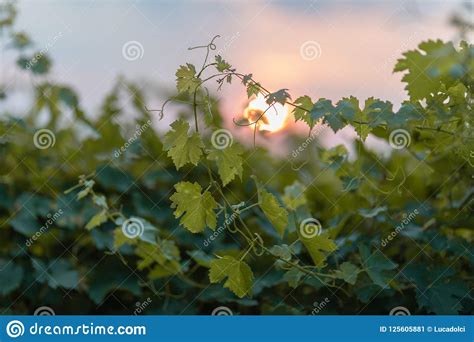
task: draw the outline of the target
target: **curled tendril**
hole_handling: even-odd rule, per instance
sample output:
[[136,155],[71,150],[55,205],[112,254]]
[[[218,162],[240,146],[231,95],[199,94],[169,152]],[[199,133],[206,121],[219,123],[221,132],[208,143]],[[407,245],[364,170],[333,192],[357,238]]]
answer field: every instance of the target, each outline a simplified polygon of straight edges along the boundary
[[237,233],[238,232],[238,228],[236,223],[234,219],[232,226],[233,224],[233,228],[232,229],[230,224],[228,227],[229,232],[233,233]]
[[278,266],[285,270],[290,270],[294,268],[295,267],[293,263],[282,263]]
[[214,44],[214,40],[221,37],[219,36],[221,35],[217,35],[215,36],[214,36],[210,43],[209,42],[208,47],[212,50],[216,50],[216,45]]
[[296,167],[293,163],[294,162],[290,161],[291,167],[292,170],[297,171],[298,171],[304,166],[309,162],[307,161],[303,162],[300,166]]
[[403,178],[397,187],[397,190],[400,195],[402,193],[401,188],[405,182],[406,180],[406,176],[403,168],[402,167],[398,167],[393,177],[386,177],[386,179],[390,181],[394,181],[400,170],[403,176]]
[[361,178],[359,177],[353,177],[355,178],[351,178],[351,179],[344,189],[342,189],[342,192],[348,192],[354,181],[358,180]]
[[161,109],[150,109],[145,106],[145,109],[149,112],[158,112],[159,116],[159,120],[163,120],[162,119],[164,115],[163,111],[164,105],[163,105]]
[[[170,98],[165,101],[160,109],[150,109],[145,106],[145,109],[150,112],[158,112],[159,114],[159,120],[163,119],[164,113],[164,109],[167,104],[171,102],[178,103],[180,103],[192,105],[194,101],[189,101],[183,100],[176,98],[172,97],[174,98]],[[208,109],[211,116],[212,118],[213,116],[211,109],[210,101],[208,100],[207,105],[208,103]],[[206,91],[206,96],[209,100],[210,98],[208,89],[205,86],[204,88]],[[207,104],[204,102],[197,102],[196,105],[202,105]]]
[[193,47],[189,47],[188,50],[192,50],[202,48],[206,48],[211,50],[215,50],[216,48],[216,46],[214,42],[217,38],[220,38],[220,35],[215,35],[212,39],[210,43],[206,45],[195,46]]
[[205,48],[206,50],[206,55],[202,66],[201,71],[198,75],[199,76],[201,72],[205,69],[209,55],[210,51],[212,50],[212,51],[216,50],[216,46],[214,42],[217,38],[220,38],[220,35],[215,35],[217,36],[214,36],[209,44],[205,45],[192,47],[188,48],[188,50],[192,50],[196,49]]
[[[254,233],[255,237],[252,241],[251,247],[253,251],[256,256],[262,256],[264,253],[265,252],[263,239],[262,238],[258,233]],[[258,242],[256,245],[255,242]],[[260,250],[259,248],[260,246]]]

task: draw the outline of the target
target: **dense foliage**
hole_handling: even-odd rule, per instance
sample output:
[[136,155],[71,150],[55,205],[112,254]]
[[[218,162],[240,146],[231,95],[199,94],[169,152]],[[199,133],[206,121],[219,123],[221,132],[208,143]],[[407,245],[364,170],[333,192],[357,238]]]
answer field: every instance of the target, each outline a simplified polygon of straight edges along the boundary
[[[336,102],[302,96],[293,100],[287,89],[269,91],[250,74],[240,73],[220,56],[212,56],[218,40],[200,47],[204,57],[202,67],[184,63],[177,71],[177,92],[158,110],[148,110],[140,86],[121,78],[105,98],[99,114],[87,116],[81,108],[79,98],[70,86],[55,83],[46,77],[52,64],[45,53],[32,53],[33,44],[25,33],[14,31],[15,8],[3,3],[0,28],[18,54],[18,68],[32,75],[35,100],[32,110],[20,119],[4,109],[0,123],[0,212],[2,235],[0,246],[0,305],[5,313],[32,313],[39,306],[49,306],[60,314],[133,313],[140,305],[147,314],[210,314],[215,307],[227,306],[236,314],[387,314],[393,307],[404,306],[413,314],[473,314],[474,217],[472,213],[474,152],[473,132],[474,46],[462,41],[460,46],[438,40],[427,41],[400,57],[393,71],[402,73],[409,97],[396,111],[390,102],[372,98],[361,101],[351,96]],[[270,111],[276,103],[292,106],[295,120],[307,123],[310,137],[290,136],[289,158],[278,158],[258,146],[242,146],[222,124],[217,102],[210,94],[231,82],[240,82],[249,97],[264,94]],[[318,125],[327,125],[335,132],[350,124],[357,131],[356,158],[352,161],[343,145],[327,151],[316,142]],[[179,117],[163,136],[152,129],[151,122],[172,113],[166,106],[175,101],[181,103]],[[385,158],[368,148],[364,142],[369,134],[389,142],[390,156]],[[265,111],[252,123],[236,119],[236,125],[252,125],[257,135],[258,122],[265,119]],[[133,111],[137,122],[125,124],[123,118]],[[47,113],[48,121],[38,127],[38,117]],[[132,106],[123,107],[123,97],[131,97]]]

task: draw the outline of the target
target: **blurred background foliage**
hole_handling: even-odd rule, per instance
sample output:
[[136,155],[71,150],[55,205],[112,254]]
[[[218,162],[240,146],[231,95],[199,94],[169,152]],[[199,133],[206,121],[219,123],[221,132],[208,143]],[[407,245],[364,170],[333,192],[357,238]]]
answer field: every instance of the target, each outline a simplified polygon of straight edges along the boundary
[[[208,267],[215,254],[238,255],[243,248],[240,239],[227,229],[209,244],[205,243],[212,231],[194,235],[182,228],[174,217],[169,198],[174,191],[173,186],[184,179],[206,184],[208,171],[201,165],[177,169],[163,150],[162,136],[153,129],[147,129],[117,158],[115,154],[147,120],[157,120],[157,116],[146,109],[146,97],[133,82],[119,78],[104,100],[99,114],[86,116],[72,85],[58,84],[47,76],[53,63],[46,53],[37,53],[29,35],[15,29],[16,8],[9,1],[0,4],[0,29],[2,36],[18,54],[17,68],[31,75],[35,99],[34,107],[20,119],[5,109],[0,113],[0,217],[2,236],[0,243],[0,306],[3,314],[32,314],[37,307],[49,306],[58,314],[131,314],[149,298],[143,314],[210,314],[215,307],[229,306],[235,314],[310,314],[322,301],[326,303],[319,314],[387,314],[393,307],[404,306],[414,314],[473,314],[474,217],[472,213],[474,152],[472,100],[474,53],[472,46],[449,49],[441,63],[434,64],[433,72],[438,72],[437,83],[417,77],[407,81],[411,102],[420,105],[427,115],[425,125],[439,129],[413,131],[410,149],[393,152],[389,158],[382,158],[356,140],[357,159],[351,162],[344,147],[325,150],[315,144],[295,159],[295,165],[305,165],[298,169],[259,147],[246,149],[243,156],[246,161],[242,180],[232,182],[224,189],[234,204],[255,197],[255,186],[249,175],[257,174],[281,202],[291,207],[292,192],[302,184],[306,187],[303,209],[293,212],[299,218],[316,216],[338,246],[337,251],[328,255],[324,269],[340,275],[336,288],[328,287],[314,279],[285,269],[269,255],[247,257],[256,279],[250,296],[239,298],[220,284],[209,284]],[[109,221],[85,227],[106,205],[128,217],[140,217],[153,240],[126,241],[117,230],[117,222]],[[279,255],[289,253],[311,265],[311,258],[300,243],[291,244],[291,251],[258,209],[245,211],[244,220],[262,236],[268,246],[280,246]],[[38,149],[32,140],[39,128],[48,128],[55,134],[55,145],[47,149]],[[379,244],[415,208],[420,213],[384,248]],[[217,128],[221,123],[217,100],[211,98],[201,109],[205,113],[210,106],[213,115],[207,125]],[[81,175],[88,175],[81,184],[83,190],[89,187],[91,199],[77,200],[79,189],[65,192],[76,185]],[[289,139],[290,148],[297,148],[307,137],[293,136]],[[457,18],[452,21],[464,31],[472,28],[472,24]],[[289,220],[288,235],[296,234],[298,220]],[[343,262],[357,269],[355,276],[344,274]],[[387,131],[374,127],[371,133],[387,140]],[[184,106],[179,115],[191,119],[192,108]],[[132,98],[133,107],[124,109],[121,104],[122,98]],[[8,97],[8,84],[0,84],[2,98]],[[124,115],[136,118],[136,122],[123,122]],[[225,216],[219,215],[218,226],[224,225]],[[180,94],[182,101],[190,101],[189,96]],[[453,72],[459,64],[463,67],[460,73]],[[411,65],[398,65],[400,69],[410,69]],[[54,222],[41,230],[53,216]],[[28,64],[36,56],[36,63]]]

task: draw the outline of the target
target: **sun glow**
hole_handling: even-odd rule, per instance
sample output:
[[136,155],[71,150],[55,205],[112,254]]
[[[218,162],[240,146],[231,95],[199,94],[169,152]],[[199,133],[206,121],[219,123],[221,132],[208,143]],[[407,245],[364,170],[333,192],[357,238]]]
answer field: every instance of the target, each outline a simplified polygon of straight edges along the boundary
[[[266,109],[267,110],[265,114],[261,117],[257,124],[257,130],[262,131],[276,132],[284,128],[287,122],[289,111],[287,107],[277,103],[270,107],[266,102],[265,98],[261,93],[254,100],[250,101],[247,107],[244,111],[243,115],[247,119],[249,123],[255,122],[263,113]],[[253,129],[254,127],[253,125],[249,126]]]

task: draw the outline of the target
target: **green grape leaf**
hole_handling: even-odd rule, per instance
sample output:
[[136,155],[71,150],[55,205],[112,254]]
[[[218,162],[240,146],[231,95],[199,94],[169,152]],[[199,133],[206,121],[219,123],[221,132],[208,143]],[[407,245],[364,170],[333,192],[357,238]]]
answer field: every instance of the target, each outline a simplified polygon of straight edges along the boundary
[[[365,141],[368,135],[372,130],[372,129],[368,122],[369,119],[366,111],[364,110],[360,110],[359,108],[359,104],[358,100],[352,97],[351,96],[351,100],[354,104],[355,108],[357,108],[354,119],[354,121],[353,125],[357,134],[362,141]],[[367,99],[366,102],[366,106],[371,103],[371,99]]]
[[454,86],[450,87],[447,91],[447,95],[448,94],[450,99],[449,104],[449,106],[453,106],[463,104],[466,102],[466,97],[468,93],[468,89],[466,87],[463,83],[459,83]]
[[355,265],[350,262],[345,262],[340,265],[339,269],[334,272],[334,274],[337,278],[342,279],[346,282],[352,285],[356,284],[358,274],[363,271]]
[[150,279],[155,279],[177,274],[181,268],[179,261],[180,261],[180,252],[173,240],[160,240],[157,246],[147,243],[139,243],[135,251],[136,255],[141,259],[137,264],[137,269],[142,270],[152,268],[148,275]]
[[186,65],[182,65],[177,71],[175,75],[176,75],[177,88],[178,92],[194,92],[200,84],[201,80],[196,77],[196,70],[193,64],[187,63]]
[[353,97],[349,97],[351,98],[344,98],[337,103],[336,106],[335,110],[342,119],[346,121],[353,121],[358,110],[358,101]]
[[321,98],[315,103],[314,104],[312,109],[310,113],[311,117],[311,118],[315,123],[320,119],[327,115],[330,115],[334,113],[335,109],[331,101],[323,98]]
[[364,111],[367,118],[368,124],[371,127],[375,127],[380,125],[386,122],[386,118],[393,118],[392,104],[389,102],[382,101],[378,99],[371,97],[366,100],[365,105]]
[[418,49],[409,51],[402,53],[404,57],[398,60],[393,72],[406,72],[401,80],[407,83],[405,88],[410,96],[411,100],[419,100],[427,98],[432,94],[436,94],[443,83],[448,89],[455,83],[457,79],[461,78],[467,70],[465,70],[461,67],[463,55],[457,52],[454,47],[452,42],[445,43],[440,40],[429,40],[419,44]]
[[13,260],[0,259],[0,295],[4,296],[10,293],[19,287],[23,278],[24,273],[23,268],[12,261]]
[[257,82],[249,81],[247,84],[247,94],[249,99],[252,95],[258,96],[259,93],[261,88],[260,84]]
[[359,250],[364,267],[368,275],[375,284],[383,288],[388,288],[388,283],[392,280],[394,276],[394,272],[390,272],[395,269],[398,265],[389,259],[383,254],[378,250],[372,253],[366,245],[360,245]]
[[292,255],[292,251],[290,247],[288,245],[284,244],[282,245],[278,245],[272,246],[269,250],[271,254],[284,260],[289,261],[291,260]]
[[301,120],[307,123],[310,128],[313,128],[315,124],[314,119],[313,121],[310,114],[309,116],[309,114],[313,108],[313,103],[310,97],[306,95],[300,97],[295,100],[295,104],[299,106],[300,107],[296,107],[293,111],[293,116],[294,114],[295,121],[297,121]]
[[336,112],[334,112],[330,114],[325,116],[324,119],[324,123],[328,124],[331,129],[336,133],[336,132],[344,127],[345,127],[345,125],[344,121],[340,118],[338,113]]
[[55,289],[59,287],[63,287],[68,289],[72,289],[76,288],[79,283],[79,273],[73,266],[69,260],[65,259],[52,260],[47,264],[41,261],[42,260],[32,259],[33,268],[35,269],[37,280],[41,283],[47,283],[51,288]]
[[140,286],[140,281],[136,273],[130,273],[130,266],[126,266],[117,258],[106,258],[95,266],[86,271],[89,273],[88,282],[88,294],[95,304],[99,304],[103,302],[108,293],[114,292],[118,290],[124,290],[135,296],[140,296],[142,293],[142,289]]
[[267,218],[272,224],[282,238],[288,223],[288,213],[286,209],[280,205],[276,197],[264,189],[259,187],[259,204],[262,210]]
[[202,149],[204,145],[199,134],[195,132],[188,136],[189,123],[181,119],[178,119],[171,124],[172,130],[167,133],[166,134],[163,142],[165,151],[168,151],[168,156],[171,157],[178,171],[183,166],[189,163],[195,165],[197,165],[203,153]]
[[113,234],[114,238],[113,247],[114,249],[118,249],[124,245],[127,244],[131,245],[136,244],[138,240],[136,239],[132,239],[126,236],[123,232],[122,227],[118,227],[114,230]]
[[229,146],[224,149],[214,149],[210,151],[208,155],[208,159],[216,162],[217,166],[218,173],[224,186],[231,182],[237,176],[242,179],[243,165],[243,161],[242,157],[243,149],[239,144],[235,143]]
[[216,57],[215,55],[216,68],[219,72],[223,72],[231,68],[231,65],[227,62],[219,55],[217,55]]
[[52,63],[50,58],[45,53],[38,52],[29,58],[25,57],[19,57],[17,61],[17,65],[22,68],[26,70],[31,70],[35,74],[42,75],[47,73],[50,71]]
[[284,192],[282,199],[285,204],[289,209],[294,210],[301,206],[307,204],[307,200],[304,194],[306,188],[300,182],[296,181],[291,185],[285,187]]
[[106,222],[108,218],[107,217],[107,210],[103,210],[93,216],[86,225],[85,228],[88,230],[90,230]]
[[387,112],[385,112],[381,115],[387,124],[387,128],[391,129],[406,126],[407,122],[415,120],[423,120],[423,109],[418,105],[408,102],[404,102],[396,114]]
[[224,284],[224,287],[230,290],[240,298],[250,294],[252,290],[254,277],[251,269],[244,261],[238,260],[231,256],[225,256],[219,259],[212,260],[210,263],[209,278],[211,283],[217,283],[227,278]]
[[305,274],[301,271],[295,267],[294,267],[289,270],[290,271],[285,272],[284,276],[284,280],[287,281],[290,287],[295,288],[300,284],[301,280],[301,279]]
[[172,202],[171,208],[175,208],[174,215],[177,219],[181,217],[180,224],[190,231],[194,233],[202,232],[206,226],[214,230],[216,226],[216,215],[214,211],[217,207],[217,204],[209,191],[204,191],[202,194],[202,187],[197,183],[181,182],[174,185],[176,192],[169,198]]
[[279,103],[283,105],[291,98],[290,94],[286,91],[289,89],[281,89],[277,91],[269,94],[268,94],[266,99],[266,103],[270,105],[274,103]]
[[440,315],[457,315],[462,310],[461,299],[465,297],[470,291],[469,287],[461,280],[453,280],[441,279],[427,287],[425,291],[420,289],[417,293],[417,300],[420,307],[427,308],[428,311]]
[[427,266],[419,263],[415,263],[407,266],[403,271],[404,276],[416,284],[416,296],[418,304],[421,308],[425,308],[428,312],[440,315],[457,315],[463,308],[462,299],[467,298],[470,291],[469,287],[466,283],[459,279],[453,278],[456,274],[454,269],[447,266]]
[[16,32],[12,34],[13,46],[20,49],[24,48],[28,46],[32,43],[31,39],[26,32]]
[[335,242],[330,238],[328,233],[323,233],[318,235],[310,236],[304,236],[300,230],[298,230],[299,239],[303,244],[309,253],[316,267],[321,268],[325,265],[325,261],[328,253],[334,252],[337,248]]
[[253,75],[251,74],[247,74],[243,76],[242,79],[242,83],[247,86],[247,85],[252,79]]

